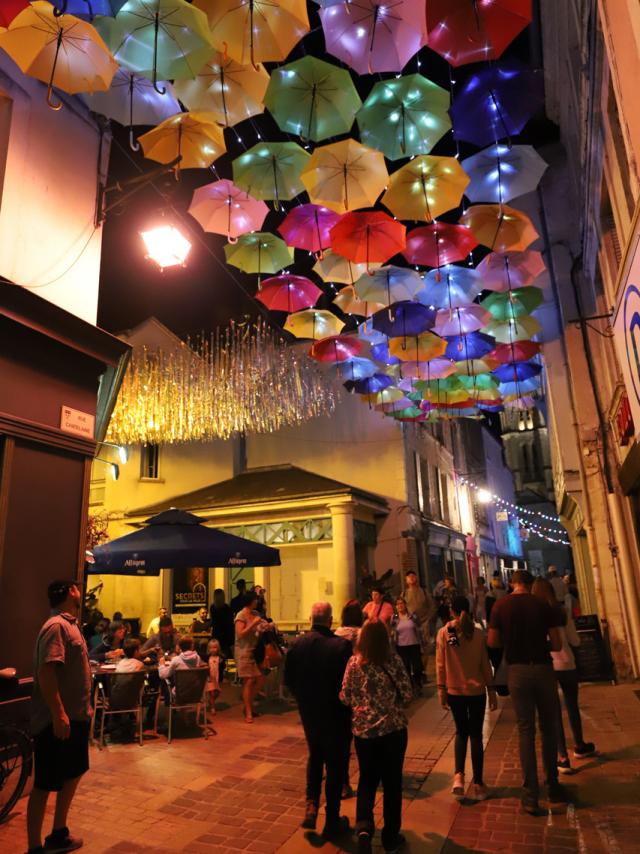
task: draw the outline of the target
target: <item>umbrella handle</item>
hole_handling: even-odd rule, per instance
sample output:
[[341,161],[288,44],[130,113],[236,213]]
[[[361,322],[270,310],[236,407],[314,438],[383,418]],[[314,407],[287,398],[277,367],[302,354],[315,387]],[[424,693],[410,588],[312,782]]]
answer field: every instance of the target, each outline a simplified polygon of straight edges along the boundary
[[238,241],[238,237],[232,237],[232,236],[228,234],[227,237],[228,243],[232,245],[236,244]]
[[160,95],[166,95],[166,88],[158,87],[157,80],[157,63],[158,47],[159,25],[159,12],[155,12],[154,31],[154,45],[153,68],[152,84],[155,91]]
[[[51,71],[50,79],[48,84],[47,93],[47,103],[50,108],[55,111],[59,111],[63,107],[62,100],[55,104],[53,92],[53,83],[59,55],[60,48],[62,43],[63,29],[59,27],[55,53]],[[66,8],[66,0],[65,1],[63,8]]]
[[129,145],[131,150],[136,152],[140,150],[141,147],[139,143],[135,140],[134,135],[133,127],[130,125],[129,132]]
[[[59,6],[54,6],[53,13],[54,17],[60,17],[66,13],[67,9],[67,0],[59,0]],[[56,109],[55,106],[51,108]]]

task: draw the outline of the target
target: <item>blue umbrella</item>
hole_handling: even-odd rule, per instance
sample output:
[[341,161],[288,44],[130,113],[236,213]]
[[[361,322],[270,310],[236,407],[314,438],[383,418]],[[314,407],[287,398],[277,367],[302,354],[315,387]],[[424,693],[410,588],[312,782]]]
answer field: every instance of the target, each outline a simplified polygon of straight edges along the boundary
[[482,68],[470,77],[456,96],[450,109],[456,137],[481,146],[486,146],[504,139],[508,140],[521,132],[527,122],[543,105],[544,100],[542,72],[534,70],[517,61],[511,61]]
[[356,381],[365,379],[374,375],[377,371],[377,366],[369,359],[361,357],[356,357],[344,361],[331,366],[338,376],[347,381]]
[[374,359],[387,365],[393,365],[400,364],[401,360],[389,353],[388,345],[386,341],[383,341],[379,343],[371,346],[371,354]]
[[374,330],[372,317],[369,317],[358,326],[358,331],[357,333],[358,337],[372,344],[384,343],[386,340],[386,336],[382,333],[375,329]]
[[350,380],[344,383],[348,391],[353,391],[360,394],[371,394],[376,393],[394,384],[394,380],[390,377],[384,374],[377,373],[372,376],[361,380],[352,381]]
[[390,337],[399,337],[416,336],[430,329],[435,325],[436,311],[419,303],[410,301],[402,301],[391,304],[389,308],[378,311],[372,316],[373,328]]
[[449,358],[455,361],[460,361],[481,358],[486,355],[494,349],[496,345],[495,339],[491,336],[480,332],[473,332],[465,335],[447,336],[447,347],[444,355]]
[[495,144],[462,161],[462,167],[471,180],[464,193],[473,202],[484,202],[505,203],[516,197],[531,192],[536,189],[548,165],[531,145],[515,145]]
[[473,302],[474,298],[479,295],[482,289],[482,279],[475,269],[467,267],[458,267],[454,265],[446,265],[436,270],[432,270],[424,277],[424,289],[418,293],[417,298],[424,305],[433,306],[437,309],[456,308]]
[[58,14],[71,14],[84,19],[89,20],[95,16],[99,15],[106,16],[115,16],[125,4],[128,0],[53,0],[53,4]]
[[493,375],[501,382],[505,383],[510,382],[521,382],[537,376],[542,372],[542,365],[530,362],[513,362],[501,365],[493,371]]
[[513,395],[514,394],[520,395],[541,389],[538,377],[531,377],[531,378],[516,382],[500,382],[499,389],[501,396]]
[[479,404],[478,407],[479,410],[487,412],[496,413],[504,411],[504,404]]

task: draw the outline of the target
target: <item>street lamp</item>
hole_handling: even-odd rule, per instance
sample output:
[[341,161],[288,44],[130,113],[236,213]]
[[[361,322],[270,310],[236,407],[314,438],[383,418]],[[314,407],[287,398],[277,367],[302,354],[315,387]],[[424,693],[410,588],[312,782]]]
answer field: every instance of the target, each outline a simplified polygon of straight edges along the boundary
[[482,504],[486,504],[490,503],[493,499],[492,494],[487,490],[483,488],[478,489],[476,494],[477,496],[477,500]]
[[147,251],[146,257],[155,262],[161,271],[168,267],[177,266],[185,266],[186,259],[191,249],[192,243],[173,225],[166,224],[140,233]]

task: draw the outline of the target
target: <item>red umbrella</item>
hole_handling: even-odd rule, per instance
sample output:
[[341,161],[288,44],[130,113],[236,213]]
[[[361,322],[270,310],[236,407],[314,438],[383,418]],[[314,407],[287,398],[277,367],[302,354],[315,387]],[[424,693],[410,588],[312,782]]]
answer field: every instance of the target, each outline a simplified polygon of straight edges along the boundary
[[491,0],[485,3],[474,0],[430,0],[427,4],[427,34],[428,46],[445,58],[450,65],[456,66],[499,58],[509,44],[532,20],[531,0]]
[[281,274],[264,280],[256,296],[268,309],[293,313],[314,306],[322,292],[311,280],[303,276]]
[[438,268],[444,265],[465,259],[468,254],[478,245],[478,241],[472,232],[467,226],[442,222],[435,222],[431,224],[414,229],[407,236],[404,256],[411,265],[425,265]]
[[370,262],[385,262],[405,248],[406,240],[406,227],[382,211],[364,212],[355,211],[344,214],[339,221],[331,230],[332,250],[354,262],[364,262],[368,266]]
[[362,342],[355,337],[341,336],[331,336],[314,342],[309,351],[309,355],[318,361],[325,362],[342,362],[352,358],[360,354],[362,350]]
[[27,0],[3,0],[0,4],[0,27],[9,27],[9,26],[13,20],[20,12],[29,7]]
[[304,204],[292,209],[278,228],[287,245],[298,248],[307,250],[322,256],[323,251],[331,246],[330,232],[340,219],[340,214],[325,207],[313,204]]
[[508,343],[498,344],[488,357],[502,364],[514,362],[526,361],[532,358],[540,352],[541,345],[537,342],[525,340]]

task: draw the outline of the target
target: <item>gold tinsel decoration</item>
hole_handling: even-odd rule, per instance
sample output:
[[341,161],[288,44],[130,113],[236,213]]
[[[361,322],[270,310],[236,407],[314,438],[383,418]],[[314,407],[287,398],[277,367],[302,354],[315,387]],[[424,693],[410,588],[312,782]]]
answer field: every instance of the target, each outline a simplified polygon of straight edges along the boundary
[[135,350],[125,376],[111,420],[106,440],[120,445],[173,443],[212,439],[227,439],[236,433],[268,433],[286,426],[298,425],[314,417],[334,412],[337,393],[315,362],[285,343],[270,327],[260,320],[252,325],[233,324],[208,336],[202,335],[170,351],[140,349]]

